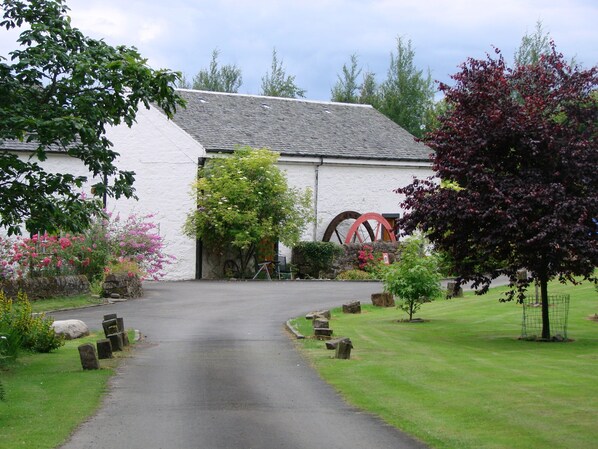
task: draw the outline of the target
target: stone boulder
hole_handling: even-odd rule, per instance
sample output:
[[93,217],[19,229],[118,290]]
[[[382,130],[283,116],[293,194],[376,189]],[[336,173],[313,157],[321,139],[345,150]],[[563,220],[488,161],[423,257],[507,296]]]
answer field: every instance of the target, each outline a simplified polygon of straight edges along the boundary
[[395,303],[394,298],[392,294],[388,292],[383,292],[381,293],[375,293],[371,294],[371,300],[373,305],[379,307],[394,307]]
[[353,314],[357,314],[361,313],[361,306],[360,301],[353,301],[342,305],[342,312],[344,313]]
[[103,294],[104,297],[115,298],[137,298],[143,296],[143,291],[141,281],[137,275],[131,276],[125,273],[123,274],[111,274],[107,275],[102,286]]
[[86,336],[90,334],[89,330],[87,326],[83,321],[74,319],[68,320],[61,320],[53,322],[52,327],[57,335],[62,335],[65,339],[70,340],[80,338]]

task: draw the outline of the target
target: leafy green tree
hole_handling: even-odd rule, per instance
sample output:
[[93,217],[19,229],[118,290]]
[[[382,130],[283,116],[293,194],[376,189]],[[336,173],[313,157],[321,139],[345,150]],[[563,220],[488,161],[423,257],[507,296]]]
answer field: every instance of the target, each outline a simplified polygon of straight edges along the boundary
[[536,24],[535,32],[530,35],[526,33],[522,38],[521,43],[515,54],[515,65],[520,66],[533,64],[537,64],[541,55],[548,55],[551,51],[550,42],[551,44],[550,34],[544,30],[541,21],[537,21]]
[[215,48],[212,53],[212,58],[209,69],[201,70],[193,79],[191,87],[197,90],[202,90],[218,92],[237,93],[242,83],[242,76],[241,69],[234,65],[226,65],[219,67],[218,61],[219,51]]
[[376,82],[375,75],[373,72],[366,72],[363,77],[363,81],[360,87],[359,94],[359,98],[358,102],[362,104],[368,104],[372,106],[377,109],[379,108],[380,99],[378,86]]
[[350,68],[345,63],[342,68],[342,76],[338,74],[338,80],[331,90],[331,101],[346,103],[359,103],[359,94],[360,86],[358,82],[358,78],[362,70],[358,66],[358,58],[356,54],[352,54],[350,57]]
[[271,72],[267,72],[265,76],[262,79],[262,90],[261,95],[267,96],[292,98],[305,97],[306,91],[298,87],[295,83],[295,76],[286,75],[283,65],[283,60],[278,61],[276,49],[273,49],[272,58],[272,63]]
[[244,275],[255,253],[257,244],[263,240],[280,241],[289,247],[298,243],[301,233],[310,219],[311,211],[311,191],[302,192],[288,186],[285,175],[276,165],[279,155],[267,149],[253,149],[249,147],[240,147],[229,157],[221,157],[209,160],[200,171],[194,190],[197,200],[197,209],[189,212],[184,229],[185,234],[202,240],[207,247],[215,249],[224,249],[229,245],[238,251],[241,264],[241,271]]
[[426,241],[423,237],[415,235],[407,238],[398,261],[387,267],[382,271],[384,290],[393,294],[398,300],[398,308],[409,314],[409,321],[413,320],[413,315],[420,309],[422,304],[441,296],[442,290],[440,286],[441,277],[437,257],[433,255],[427,255],[425,251]]
[[426,75],[414,65],[415,54],[410,40],[405,42],[402,37],[397,37],[396,55],[391,52],[391,58],[387,78],[380,87],[380,102],[378,108],[382,113],[417,137],[422,137],[427,130],[427,120],[429,116],[429,111],[433,108],[435,89],[429,70]]
[[[20,233],[23,221],[28,231],[61,229],[79,231],[88,225],[93,212],[101,209],[99,202],[87,201],[78,192],[87,178],[67,173],[49,173],[37,162],[46,160],[48,151],[58,151],[82,161],[94,177],[103,177],[110,182],[97,182],[92,189],[96,196],[133,197],[134,172],[118,170],[114,163],[117,155],[105,134],[106,127],[120,124],[133,125],[140,104],[149,107],[153,102],[170,117],[183,102],[173,88],[180,75],[168,70],[151,69],[135,48],[110,46],[103,41],[89,38],[71,26],[64,0],[5,0],[2,4],[3,17],[0,26],[7,29],[22,28],[18,41],[20,47],[10,53],[10,60],[0,58],[0,227],[6,228],[9,234]],[[8,151],[11,141],[26,142],[34,153],[30,159],[22,159]]]

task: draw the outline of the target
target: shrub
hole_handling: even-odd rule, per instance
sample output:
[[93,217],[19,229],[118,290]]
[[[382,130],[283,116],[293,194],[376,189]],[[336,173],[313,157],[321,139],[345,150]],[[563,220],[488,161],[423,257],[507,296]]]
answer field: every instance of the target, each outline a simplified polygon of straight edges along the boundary
[[384,290],[391,293],[398,298],[398,308],[406,312],[409,316],[409,320],[413,320],[413,315],[418,311],[423,303],[432,300],[441,295],[442,291],[440,285],[441,276],[438,269],[438,264],[436,256],[425,254],[426,242],[422,236],[413,236],[407,239],[399,261],[385,268],[383,274]]
[[65,344],[60,336],[56,335],[52,326],[53,319],[46,318],[44,314],[33,315],[31,305],[26,294],[19,292],[16,302],[6,296],[3,291],[0,291],[0,329],[4,329],[7,333],[15,333],[21,337],[20,347],[31,350],[35,352],[49,352]]
[[292,259],[294,264],[297,268],[297,273],[299,277],[304,276],[315,278],[331,275],[333,271],[333,262],[335,257],[345,253],[342,247],[332,242],[304,241],[297,244],[293,249]]
[[0,238],[0,281],[13,278],[52,276],[74,274],[83,274],[92,282],[102,280],[106,266],[112,261],[127,259],[135,262],[139,267],[136,272],[157,280],[163,277],[165,267],[176,259],[165,253],[165,243],[163,237],[159,235],[158,225],[151,221],[152,215],[139,216],[133,215],[122,221],[118,215],[114,219],[108,214],[92,221],[90,228],[82,235],[65,234],[61,235],[37,234],[29,238],[6,239]]
[[15,330],[4,324],[0,324],[0,367],[4,366],[8,363],[16,359],[20,348],[22,339],[19,333]]
[[356,269],[348,270],[342,272],[337,275],[336,279],[341,280],[368,280],[373,279],[371,274],[365,271]]
[[141,216],[133,214],[123,221],[118,214],[107,225],[107,234],[110,241],[114,258],[126,259],[135,261],[143,273],[156,281],[163,277],[166,266],[174,262],[176,258],[165,253],[166,246],[163,238],[159,233],[158,225],[152,221],[154,215],[150,214]]
[[108,266],[105,269],[105,275],[114,274],[116,275],[125,274],[131,277],[137,276],[143,278],[145,274],[141,269],[138,263],[134,260],[127,258],[121,257],[116,260],[110,262]]

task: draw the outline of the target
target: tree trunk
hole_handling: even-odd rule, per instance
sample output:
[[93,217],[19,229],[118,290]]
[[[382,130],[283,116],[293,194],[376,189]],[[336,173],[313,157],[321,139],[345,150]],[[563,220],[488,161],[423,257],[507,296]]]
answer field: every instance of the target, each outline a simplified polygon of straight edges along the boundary
[[550,330],[549,311],[549,306],[547,284],[548,284],[547,265],[545,261],[543,261],[541,269],[539,276],[541,299],[542,309],[542,339],[546,340],[550,340],[551,336]]
[[245,252],[242,248],[239,248],[239,254],[241,277],[244,279],[247,275],[247,268],[252,257],[253,257],[255,250],[255,245],[251,244]]

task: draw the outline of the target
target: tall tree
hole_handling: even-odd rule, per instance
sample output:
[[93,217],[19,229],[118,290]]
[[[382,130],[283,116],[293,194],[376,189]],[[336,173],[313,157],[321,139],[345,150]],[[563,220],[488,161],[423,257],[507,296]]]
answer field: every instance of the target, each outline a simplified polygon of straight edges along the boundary
[[[79,191],[87,177],[46,171],[38,162],[46,159],[48,150],[58,151],[82,161],[94,177],[104,177],[112,182],[98,182],[92,187],[96,196],[133,197],[134,172],[119,170],[114,163],[117,155],[105,134],[106,127],[120,124],[133,125],[140,104],[148,107],[153,102],[171,116],[183,101],[173,88],[180,75],[168,70],[153,70],[135,49],[123,46],[113,47],[100,40],[91,39],[72,27],[64,0],[5,0],[2,4],[3,17],[0,26],[8,30],[23,27],[17,42],[21,46],[10,53],[10,61],[0,58],[0,227],[6,228],[9,234],[19,233],[23,221],[28,230],[80,230],[88,225],[91,213],[102,207],[81,197]],[[14,141],[26,142],[34,153],[30,159],[24,159],[9,151]]]
[[249,147],[241,147],[236,150],[231,157],[210,159],[200,172],[195,188],[197,208],[189,213],[184,230],[187,235],[200,239],[209,247],[222,250],[229,246],[237,250],[241,264],[241,272],[245,274],[258,244],[264,240],[275,242],[279,240],[289,246],[297,243],[311,213],[311,191],[302,192],[288,186],[284,173],[275,165],[279,155],[266,149],[255,150]]
[[[542,338],[551,338],[547,284],[551,278],[575,282],[574,275],[597,282],[593,274],[598,261],[598,152],[596,148],[598,115],[598,104],[594,96],[598,85],[598,67],[585,70],[570,66],[552,45],[550,53],[540,55],[537,64],[521,65],[509,70],[500,54],[483,60],[469,59],[454,77],[455,86],[440,85],[449,106],[439,125],[424,141],[435,150],[434,171],[443,182],[439,185],[432,179],[417,181],[396,191],[407,196],[402,206],[408,211],[399,223],[408,232],[421,227],[439,249],[446,252],[454,262],[454,269],[459,276],[458,282],[473,281],[485,292],[491,280],[501,274],[509,275],[511,288],[504,300],[522,299],[529,282],[535,280],[540,284],[542,307]],[[519,268],[527,268],[532,274],[527,282],[517,282],[516,272]]]
[[262,79],[262,90],[261,95],[267,96],[292,98],[305,97],[306,91],[298,87],[295,83],[295,76],[287,75],[284,69],[282,60],[278,61],[276,49],[274,47],[272,55],[272,61],[271,72],[267,72],[266,74]]
[[374,108],[378,109],[379,107],[380,99],[378,86],[376,82],[375,75],[374,73],[369,71],[365,73],[364,72],[363,81],[360,87],[359,94],[359,103],[372,105]]
[[520,45],[515,54],[515,65],[518,66],[533,64],[538,63],[541,56],[550,54],[551,50],[551,43],[550,34],[543,29],[542,21],[537,21],[536,24],[535,32],[530,35],[526,33],[522,38]]
[[212,57],[209,68],[201,70],[193,79],[192,86],[193,89],[218,92],[237,93],[242,83],[242,76],[241,69],[234,65],[226,65],[219,67],[218,61],[219,53],[219,49],[214,49],[212,53]]
[[414,63],[415,54],[410,40],[404,41],[403,37],[397,37],[396,55],[391,52],[390,66],[388,70],[387,78],[380,87],[380,97],[379,110],[392,120],[417,137],[422,137],[426,131],[428,112],[434,105],[434,85],[429,70],[426,76],[423,71],[417,68]]
[[331,101],[346,103],[359,103],[359,94],[360,86],[358,82],[358,78],[361,72],[361,68],[358,67],[358,58],[356,54],[352,54],[350,57],[350,68],[345,63],[342,68],[342,75],[338,75],[338,80],[331,90]]

